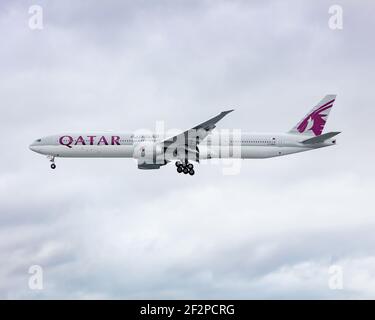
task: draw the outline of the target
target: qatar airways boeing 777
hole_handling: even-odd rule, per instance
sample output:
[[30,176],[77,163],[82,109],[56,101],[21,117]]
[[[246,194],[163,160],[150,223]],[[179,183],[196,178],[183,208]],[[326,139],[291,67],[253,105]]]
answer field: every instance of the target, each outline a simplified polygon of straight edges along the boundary
[[84,133],[65,133],[43,137],[34,141],[30,146],[31,150],[47,156],[52,163],[50,168],[55,169],[55,157],[114,157],[133,158],[137,160],[139,169],[157,169],[171,162],[175,162],[178,173],[194,175],[194,166],[192,162],[198,163],[202,159],[223,158],[238,158],[247,159],[276,157],[331,146],[336,144],[335,136],[341,132],[330,132],[322,134],[327,118],[337,95],[326,95],[311,111],[288,132],[276,133],[243,133],[237,130],[231,131],[225,130],[218,132],[213,131],[219,121],[233,110],[223,111],[218,115],[186,131],[167,137],[163,134],[113,133],[104,132]]

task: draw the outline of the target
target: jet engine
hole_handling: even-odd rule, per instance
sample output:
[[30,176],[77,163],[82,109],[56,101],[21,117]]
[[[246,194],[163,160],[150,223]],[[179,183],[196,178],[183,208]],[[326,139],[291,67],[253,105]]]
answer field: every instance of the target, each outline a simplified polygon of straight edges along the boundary
[[159,169],[163,165],[167,163],[165,159],[164,154],[163,148],[161,145],[153,143],[148,141],[138,143],[134,148],[133,157],[138,160],[138,169]]

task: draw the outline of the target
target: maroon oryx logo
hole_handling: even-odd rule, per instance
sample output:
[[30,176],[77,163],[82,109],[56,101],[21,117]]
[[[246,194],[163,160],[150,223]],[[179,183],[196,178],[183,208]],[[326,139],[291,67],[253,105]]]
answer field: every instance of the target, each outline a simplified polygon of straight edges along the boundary
[[306,117],[299,125],[296,129],[301,133],[306,132],[304,131],[311,130],[317,136],[321,134],[323,130],[329,110],[333,105],[333,102],[336,100],[334,99],[321,106],[317,109],[313,111],[308,115]]

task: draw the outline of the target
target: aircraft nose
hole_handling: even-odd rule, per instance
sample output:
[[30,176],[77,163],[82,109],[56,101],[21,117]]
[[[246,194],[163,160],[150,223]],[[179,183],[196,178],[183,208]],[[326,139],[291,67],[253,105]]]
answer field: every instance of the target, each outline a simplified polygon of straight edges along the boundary
[[33,151],[36,151],[36,147],[34,143],[33,143],[29,145],[29,149]]

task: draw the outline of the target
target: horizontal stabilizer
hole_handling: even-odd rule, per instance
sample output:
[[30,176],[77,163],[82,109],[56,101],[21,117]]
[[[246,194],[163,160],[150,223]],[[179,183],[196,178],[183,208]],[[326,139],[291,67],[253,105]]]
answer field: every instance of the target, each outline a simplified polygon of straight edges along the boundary
[[304,144],[310,144],[321,143],[339,134],[341,132],[330,132],[311,138],[307,139],[301,142]]

